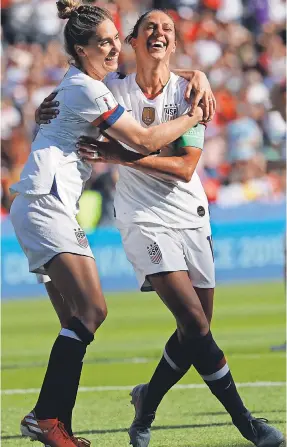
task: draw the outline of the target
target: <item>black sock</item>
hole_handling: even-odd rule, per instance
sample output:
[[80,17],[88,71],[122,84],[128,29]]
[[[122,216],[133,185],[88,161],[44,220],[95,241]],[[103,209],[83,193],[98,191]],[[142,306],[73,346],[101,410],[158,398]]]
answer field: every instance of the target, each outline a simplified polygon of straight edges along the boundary
[[53,419],[58,418],[62,408],[70,401],[71,395],[75,395],[75,388],[78,387],[79,373],[79,366],[82,362],[86,351],[87,345],[81,341],[65,336],[59,335],[54,344],[51,353],[46,373],[37,403],[34,409],[37,419]]
[[78,372],[77,377],[77,381],[74,382],[74,389],[71,388],[66,400],[66,402],[63,401],[58,415],[58,419],[63,423],[66,430],[69,435],[71,436],[73,435],[72,424],[72,415],[76,400],[81,375],[83,364],[82,362],[74,366],[75,370],[75,377],[76,375],[76,367]]
[[165,348],[164,354],[159,363],[149,383],[147,393],[145,397],[143,410],[144,414],[151,414],[155,412],[162,399],[169,389],[183,377],[191,365],[191,364],[184,355],[184,350],[178,339],[177,330],[168,341]]
[[212,392],[222,404],[233,419],[238,418],[248,411],[244,405],[240,397],[223,353],[219,348],[213,338],[210,331],[208,334],[198,339],[196,354],[193,362],[194,366]]
[[169,340],[166,346],[165,352],[156,369],[150,381],[144,403],[143,410],[144,414],[150,414],[155,412],[162,399],[169,389],[182,378],[191,366],[193,364],[212,392],[223,405],[234,420],[239,417],[248,412],[241,399],[237,391],[234,381],[230,372],[223,353],[216,344],[210,331],[207,335],[183,340],[180,344],[176,331]]
[[211,391],[222,404],[235,422],[238,419],[242,416],[249,413],[247,409],[244,405],[242,400],[238,392],[230,370],[223,378],[215,381],[210,382],[206,382]]

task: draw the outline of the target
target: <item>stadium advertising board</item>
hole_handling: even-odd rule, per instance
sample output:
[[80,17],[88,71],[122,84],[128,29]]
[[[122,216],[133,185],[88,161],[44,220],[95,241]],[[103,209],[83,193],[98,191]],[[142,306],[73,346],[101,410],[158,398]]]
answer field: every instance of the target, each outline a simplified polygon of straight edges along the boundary
[[[255,205],[231,209],[225,209],[211,208],[214,253],[216,269],[216,276],[218,283],[282,280],[284,269],[285,211],[285,204],[275,204],[273,205]],[[128,261],[123,250],[119,233],[115,228],[102,228],[88,235],[89,242],[96,258],[103,288],[106,291],[137,290],[137,284],[132,267]],[[44,293],[44,286],[36,284],[35,275],[29,273],[27,260],[18,243],[8,219],[2,226],[2,261],[1,265],[2,283],[2,298],[7,299],[38,296]]]

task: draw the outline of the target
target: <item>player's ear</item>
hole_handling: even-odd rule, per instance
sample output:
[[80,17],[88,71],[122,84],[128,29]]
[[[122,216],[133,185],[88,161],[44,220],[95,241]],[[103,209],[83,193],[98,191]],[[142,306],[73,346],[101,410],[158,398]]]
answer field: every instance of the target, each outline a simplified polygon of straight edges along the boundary
[[75,50],[78,56],[86,56],[86,52],[85,52],[84,48],[78,45],[75,45]]
[[172,53],[175,53],[177,45],[177,41],[175,39],[174,45],[172,51]]
[[133,49],[135,50],[136,48],[136,39],[135,38],[131,38],[130,40],[130,44]]

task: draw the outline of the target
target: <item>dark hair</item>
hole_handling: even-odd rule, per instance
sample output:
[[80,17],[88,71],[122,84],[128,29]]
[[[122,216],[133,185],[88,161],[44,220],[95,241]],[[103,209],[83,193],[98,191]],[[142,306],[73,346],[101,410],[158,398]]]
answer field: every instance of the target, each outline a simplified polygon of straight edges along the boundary
[[140,16],[135,24],[133,29],[129,35],[125,38],[125,43],[129,44],[131,43],[131,39],[134,38],[138,37],[138,34],[139,28],[142,23],[147,16],[153,12],[162,12],[168,16],[169,17],[170,17],[174,24],[175,25],[173,17],[170,14],[167,9],[161,9],[156,8],[149,10]]
[[80,45],[84,46],[87,45],[90,39],[94,34],[96,27],[106,19],[113,21],[112,17],[108,11],[96,6],[86,5],[81,4],[81,2],[76,0],[60,0],[57,2],[58,16],[63,19],[69,19],[65,26],[64,32],[65,44],[65,48],[68,54],[73,57],[79,64],[79,59],[74,45]]

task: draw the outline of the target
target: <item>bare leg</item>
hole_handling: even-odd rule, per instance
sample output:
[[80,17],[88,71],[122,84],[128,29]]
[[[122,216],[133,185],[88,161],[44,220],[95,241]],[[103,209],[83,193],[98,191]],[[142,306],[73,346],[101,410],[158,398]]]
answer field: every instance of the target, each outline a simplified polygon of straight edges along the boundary
[[94,259],[87,257],[75,255],[68,253],[62,253],[53,258],[46,267],[52,282],[47,287],[49,295],[61,322],[66,329],[62,329],[53,347],[47,371],[38,401],[35,410],[38,419],[59,418],[61,413],[65,410],[70,411],[74,405],[84,356],[88,345],[93,339],[93,334],[106,318],[107,312],[106,304],[102,293],[99,279]]
[[211,322],[213,314],[214,294],[214,289],[212,288],[202,288],[194,287],[194,289],[201,303],[204,313],[210,325],[212,323]]
[[[209,329],[209,324],[202,305],[192,285],[187,272],[185,271],[176,271],[178,272],[173,272],[150,275],[149,279],[154,289],[175,317],[179,331],[183,335],[205,335]],[[203,294],[202,295],[202,299],[204,299]]]
[[70,253],[63,253],[54,257],[47,266],[47,270],[54,286],[65,299],[65,311],[69,310],[71,315],[78,317],[90,332],[94,333],[105,319],[107,315],[107,309],[104,297],[101,288],[99,277],[94,259],[84,256],[75,255]]
[[66,328],[69,320],[70,319],[72,315],[69,304],[68,305],[67,299],[64,298],[57,289],[54,285],[52,281],[50,281],[44,284],[52,304],[57,314],[60,321],[61,327]]

